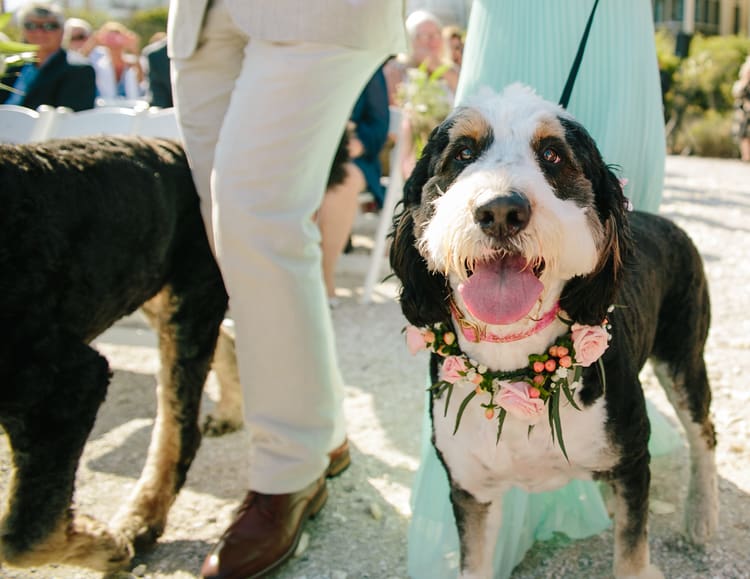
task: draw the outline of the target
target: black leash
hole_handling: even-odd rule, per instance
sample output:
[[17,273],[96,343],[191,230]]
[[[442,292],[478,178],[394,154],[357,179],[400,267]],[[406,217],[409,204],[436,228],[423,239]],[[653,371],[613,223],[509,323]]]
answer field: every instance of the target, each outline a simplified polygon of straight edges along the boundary
[[587,41],[592,24],[594,16],[599,0],[595,0],[583,34],[579,44],[578,50],[574,60],[559,103],[563,108],[567,108],[584,52]]

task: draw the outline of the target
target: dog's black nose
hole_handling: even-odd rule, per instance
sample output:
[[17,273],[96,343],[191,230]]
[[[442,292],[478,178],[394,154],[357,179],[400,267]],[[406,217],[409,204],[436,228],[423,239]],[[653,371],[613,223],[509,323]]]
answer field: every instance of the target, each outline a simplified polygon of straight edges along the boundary
[[486,235],[500,239],[512,236],[522,230],[528,225],[531,215],[531,207],[527,198],[520,193],[513,191],[508,195],[494,198],[474,210],[474,220]]

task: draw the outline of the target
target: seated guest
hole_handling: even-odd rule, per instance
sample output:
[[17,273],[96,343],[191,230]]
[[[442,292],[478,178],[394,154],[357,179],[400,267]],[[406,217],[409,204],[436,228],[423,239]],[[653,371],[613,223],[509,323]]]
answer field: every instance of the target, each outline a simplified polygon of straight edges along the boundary
[[156,38],[143,49],[141,59],[147,80],[147,97],[152,107],[168,108],[173,106],[171,85],[170,62],[167,52],[167,41],[165,32],[160,34],[164,34],[163,38]]
[[390,102],[400,107],[404,112],[400,134],[402,144],[400,165],[404,177],[408,178],[432,129],[443,121],[452,107],[460,69],[447,55],[447,47],[443,37],[443,25],[436,16],[422,9],[410,14],[405,22],[410,48],[409,54],[399,56],[388,62],[385,70]]
[[336,305],[335,286],[335,270],[337,262],[350,236],[353,223],[356,216],[360,192],[369,191],[375,199],[378,206],[382,206],[385,191],[380,182],[381,170],[379,155],[386,141],[389,127],[389,113],[386,83],[382,65],[367,83],[353,109],[348,130],[339,149],[327,190],[318,213],[317,219],[321,234],[323,274],[329,301],[332,306]]
[[375,73],[363,90],[353,109],[350,120],[354,127],[350,144],[351,160],[363,174],[366,185],[365,190],[372,194],[378,207],[382,207],[386,190],[381,183],[382,169],[380,159],[380,153],[387,139],[390,119],[386,80],[382,65]]
[[139,56],[139,39],[137,34],[119,22],[109,21],[102,25],[93,35],[97,46],[89,55],[96,70],[96,80],[99,97],[109,100],[125,99],[130,100],[144,99],[145,95],[143,84],[144,79]]
[[410,70],[422,68],[427,75],[438,75],[437,80],[452,102],[458,82],[459,68],[448,58],[445,42],[443,38],[443,24],[434,14],[421,10],[410,13],[405,22],[405,27],[408,34],[409,46],[409,52],[405,54],[400,54],[395,58],[388,61],[384,70],[388,87],[389,101],[391,105],[403,106],[403,95],[398,94],[404,90],[402,85],[409,82]]
[[451,61],[460,69],[462,63],[465,33],[459,28],[455,26],[448,26],[443,29],[443,38],[449,52]]
[[60,106],[68,107],[76,111],[93,108],[96,94],[95,75],[94,69],[86,63],[69,63],[66,52],[62,47],[64,16],[62,11],[57,5],[41,2],[31,2],[22,6],[17,13],[17,18],[23,32],[23,41],[38,46],[35,61],[9,65],[0,82],[0,103],[13,104],[35,109],[41,105]]

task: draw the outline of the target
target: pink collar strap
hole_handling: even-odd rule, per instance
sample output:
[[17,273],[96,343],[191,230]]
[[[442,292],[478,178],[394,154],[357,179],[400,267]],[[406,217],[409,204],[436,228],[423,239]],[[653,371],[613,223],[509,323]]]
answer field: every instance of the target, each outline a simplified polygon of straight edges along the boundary
[[498,335],[486,332],[486,326],[477,322],[467,320],[458,309],[451,299],[451,310],[454,318],[457,322],[465,338],[470,341],[476,343],[482,342],[501,343],[507,343],[517,341],[531,336],[541,331],[550,325],[555,319],[560,310],[559,302],[556,302],[552,308],[548,311],[531,327],[521,332],[503,335]]

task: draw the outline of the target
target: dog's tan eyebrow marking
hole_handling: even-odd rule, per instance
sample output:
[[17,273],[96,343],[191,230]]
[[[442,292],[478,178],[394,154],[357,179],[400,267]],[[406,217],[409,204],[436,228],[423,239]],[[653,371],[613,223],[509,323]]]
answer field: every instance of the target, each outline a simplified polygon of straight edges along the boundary
[[491,133],[491,126],[480,112],[472,109],[466,109],[458,112],[454,117],[454,121],[449,130],[449,137],[451,142],[461,137],[468,137],[477,142],[484,142]]
[[544,139],[552,137],[558,138],[564,141],[565,139],[565,130],[561,123],[556,119],[543,119],[538,123],[531,140],[532,144],[534,147]]

